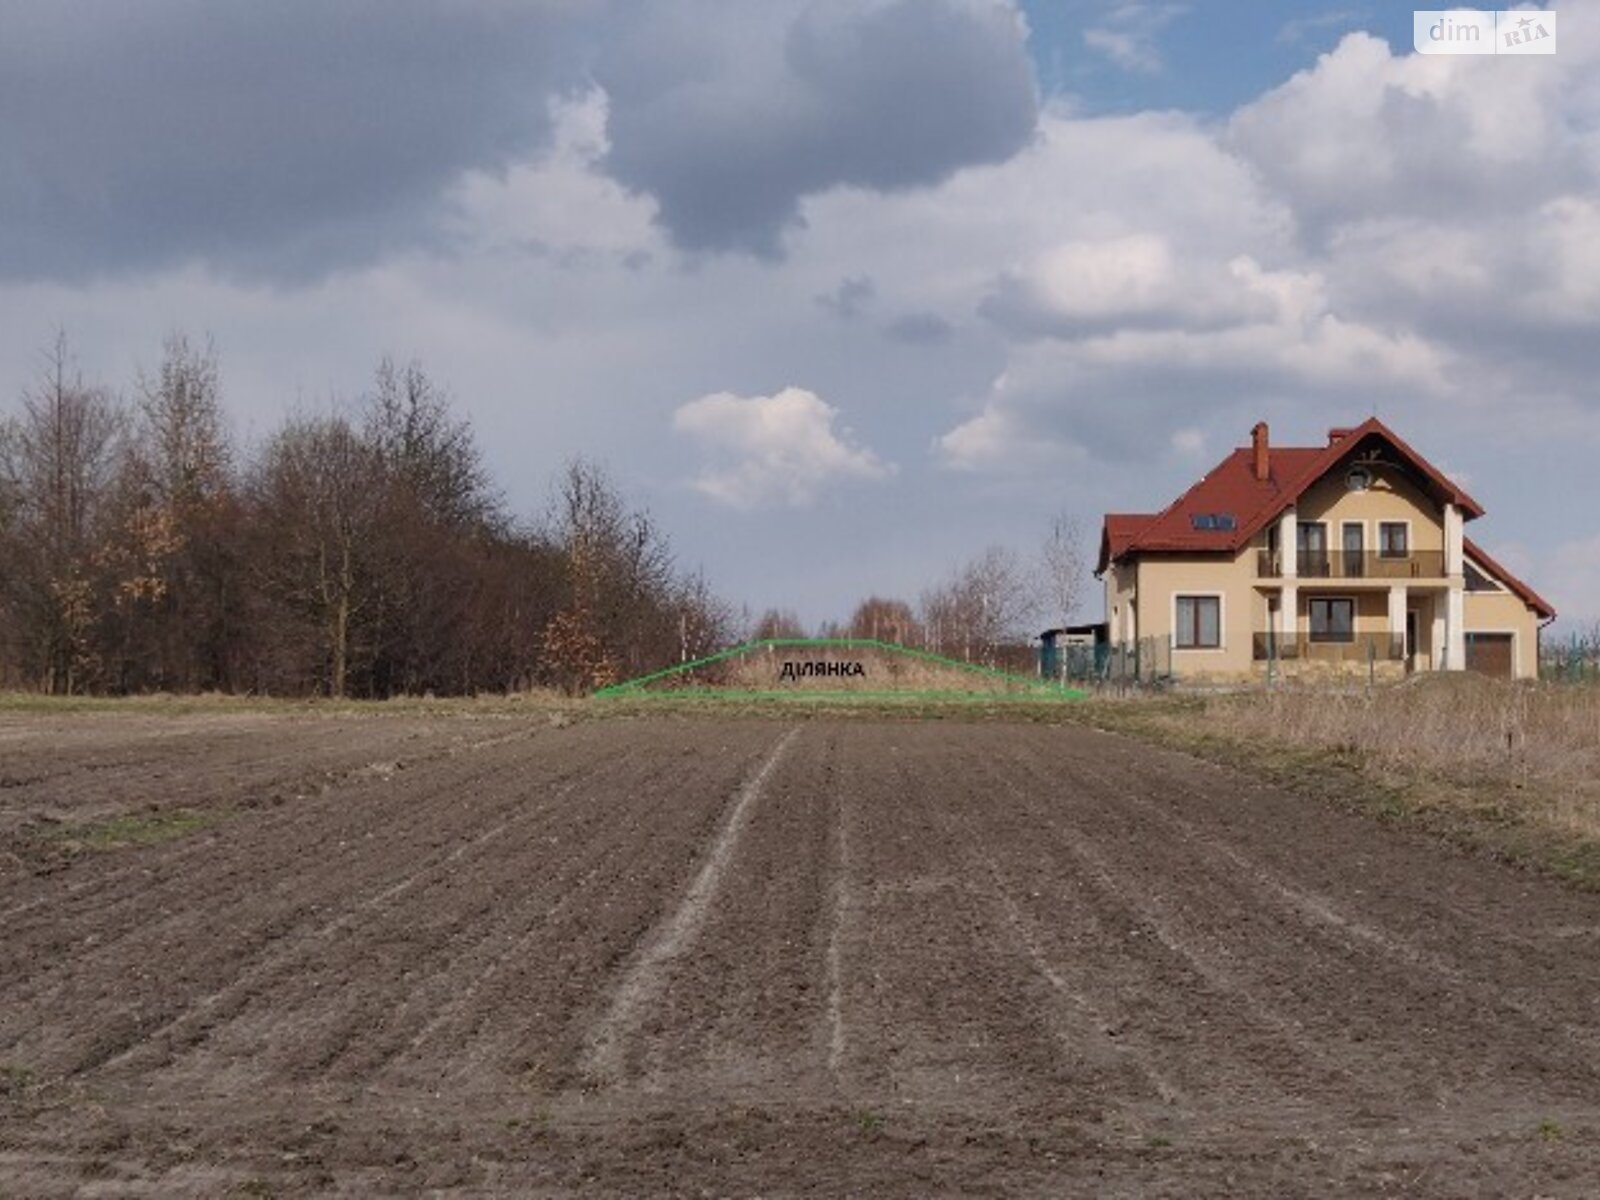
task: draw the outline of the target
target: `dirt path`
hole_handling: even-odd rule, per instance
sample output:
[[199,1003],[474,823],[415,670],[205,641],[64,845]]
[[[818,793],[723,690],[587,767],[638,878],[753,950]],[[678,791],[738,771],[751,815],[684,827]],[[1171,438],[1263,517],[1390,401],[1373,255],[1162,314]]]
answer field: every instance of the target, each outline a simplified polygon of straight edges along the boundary
[[[1172,753],[1086,730],[1006,723],[646,720],[551,725],[516,721],[256,717],[226,721],[0,722],[0,820],[20,852],[0,864],[0,1195],[491,1194],[1299,1196],[1352,1195],[1589,1195],[1600,1172],[1600,902]],[[28,851],[45,814],[113,814],[166,807],[219,814],[199,831],[151,846],[52,858]]]

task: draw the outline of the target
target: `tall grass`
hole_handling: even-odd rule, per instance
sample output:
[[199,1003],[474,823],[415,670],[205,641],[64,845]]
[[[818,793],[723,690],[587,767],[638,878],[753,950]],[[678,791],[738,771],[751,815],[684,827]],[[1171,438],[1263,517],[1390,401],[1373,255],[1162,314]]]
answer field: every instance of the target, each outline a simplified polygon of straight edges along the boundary
[[1482,797],[1497,795],[1509,814],[1552,823],[1590,838],[1600,838],[1600,689],[1554,685],[1511,684],[1470,676],[1418,676],[1406,685],[1372,691],[1285,690],[1211,698],[1196,712],[1163,716],[1163,721],[1179,721],[1190,729],[1248,743],[1281,745],[1355,755],[1367,767],[1403,781],[1440,780]]

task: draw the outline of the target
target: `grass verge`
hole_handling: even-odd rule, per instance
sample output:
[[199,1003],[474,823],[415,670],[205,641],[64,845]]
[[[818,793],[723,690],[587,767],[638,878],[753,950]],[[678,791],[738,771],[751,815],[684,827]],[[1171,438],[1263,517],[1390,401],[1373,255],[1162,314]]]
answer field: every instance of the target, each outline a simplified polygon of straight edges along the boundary
[[292,698],[214,693],[179,695],[163,693],[132,696],[55,696],[29,692],[0,691],[0,716],[73,716],[77,715],[166,716],[256,715],[447,716],[500,715],[569,710],[583,703],[553,690],[541,689],[527,692],[471,697],[406,696],[382,700],[351,698]]
[[1070,710],[1074,719],[1205,758],[1293,790],[1430,833],[1479,853],[1544,872],[1584,890],[1600,891],[1600,698],[1563,689],[1455,678],[1365,692],[1249,693],[1088,702]]
[[221,811],[201,813],[184,808],[131,814],[121,814],[101,820],[55,824],[47,827],[38,834],[39,840],[64,853],[106,851],[157,844],[183,837],[216,823],[224,815]]

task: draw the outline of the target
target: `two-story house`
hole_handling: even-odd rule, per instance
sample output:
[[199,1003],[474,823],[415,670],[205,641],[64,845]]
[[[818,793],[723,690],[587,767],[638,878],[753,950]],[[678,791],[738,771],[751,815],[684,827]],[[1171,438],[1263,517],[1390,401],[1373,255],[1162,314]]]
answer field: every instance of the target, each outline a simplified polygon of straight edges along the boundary
[[1185,678],[1258,678],[1271,670],[1287,674],[1346,669],[1384,672],[1471,669],[1506,677],[1533,677],[1537,674],[1539,630],[1555,615],[1549,604],[1465,537],[1464,525],[1484,514],[1481,505],[1375,418],[1358,426],[1331,430],[1323,447],[1273,447],[1264,422],[1253,428],[1251,445],[1236,450],[1159,514],[1106,514],[1096,575],[1104,580],[1109,641],[1123,646],[1156,641],[1170,646],[1172,673]]

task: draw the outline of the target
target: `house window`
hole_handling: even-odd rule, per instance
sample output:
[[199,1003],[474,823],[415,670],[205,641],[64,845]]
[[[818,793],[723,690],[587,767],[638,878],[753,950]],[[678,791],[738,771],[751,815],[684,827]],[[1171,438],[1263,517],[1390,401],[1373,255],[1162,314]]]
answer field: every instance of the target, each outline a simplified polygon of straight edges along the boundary
[[1342,546],[1345,576],[1358,577],[1364,574],[1364,525],[1360,522],[1345,522],[1342,526]]
[[1298,555],[1298,573],[1305,576],[1328,577],[1331,569],[1328,551],[1327,528],[1323,522],[1299,522],[1297,527]]
[[1409,554],[1409,547],[1408,543],[1409,527],[1406,522],[1380,522],[1379,529],[1380,556],[1387,558],[1406,558]]
[[1176,598],[1176,646],[1181,649],[1215,649],[1220,647],[1220,596],[1187,596],[1181,595]]
[[1310,640],[1314,642],[1354,642],[1354,616],[1355,604],[1353,598],[1327,598],[1313,597],[1308,600],[1308,612],[1310,627]]

